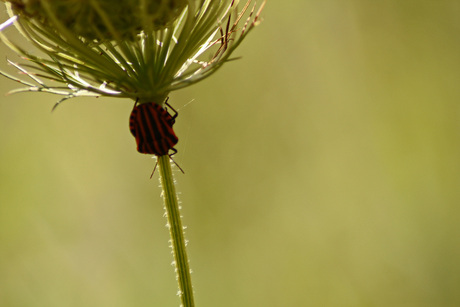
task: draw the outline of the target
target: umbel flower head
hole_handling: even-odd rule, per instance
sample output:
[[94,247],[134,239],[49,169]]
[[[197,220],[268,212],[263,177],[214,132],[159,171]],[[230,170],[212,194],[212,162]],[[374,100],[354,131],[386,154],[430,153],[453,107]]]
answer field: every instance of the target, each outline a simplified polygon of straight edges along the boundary
[[[115,3],[111,0],[4,0],[11,18],[0,26],[0,39],[29,63],[19,65],[11,62],[16,68],[30,77],[31,83],[0,72],[5,76],[28,86],[12,92],[31,91],[49,92],[65,96],[58,103],[68,98],[79,96],[112,96],[162,104],[170,92],[189,86],[209,76],[229,60],[232,53],[247,35],[259,22],[259,15],[265,2],[258,7],[250,0],[239,6],[239,0],[120,0]],[[6,32],[12,23],[39,50],[38,55],[10,40]]]
[[109,39],[135,39],[140,29],[149,30],[157,30],[165,27],[175,20],[183,10],[187,4],[186,0],[151,1],[127,0],[118,0],[115,4],[113,0],[100,0],[96,1],[84,0],[55,0],[51,1],[33,0],[9,0],[13,13],[26,18],[35,20],[39,23],[46,26],[49,30],[54,28],[58,30],[54,25],[53,16],[49,12],[56,16],[61,24],[77,36],[83,39],[91,41],[94,40],[101,41]]

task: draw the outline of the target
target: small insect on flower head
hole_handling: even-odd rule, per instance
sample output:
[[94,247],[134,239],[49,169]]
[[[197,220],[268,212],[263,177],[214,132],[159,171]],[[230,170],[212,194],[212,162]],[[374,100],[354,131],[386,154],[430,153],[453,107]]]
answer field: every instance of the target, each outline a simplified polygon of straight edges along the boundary
[[156,156],[166,155],[171,149],[175,154],[176,150],[173,148],[177,144],[178,139],[173,130],[173,125],[177,116],[177,112],[170,106],[166,103],[175,113],[174,115],[170,115],[167,111],[158,104],[151,102],[153,103],[144,103],[139,105],[135,105],[131,113],[129,123],[130,130],[133,136],[135,137],[137,145],[137,149],[140,153],[158,155]]

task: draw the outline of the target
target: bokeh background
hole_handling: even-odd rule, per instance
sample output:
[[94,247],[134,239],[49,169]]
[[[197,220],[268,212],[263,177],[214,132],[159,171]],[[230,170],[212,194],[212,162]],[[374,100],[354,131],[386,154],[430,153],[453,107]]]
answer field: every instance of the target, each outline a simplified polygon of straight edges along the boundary
[[[456,0],[431,1],[427,0],[343,0],[271,1],[265,6],[264,23],[253,32],[236,53],[244,58],[229,64],[209,80],[171,95],[170,102],[180,113],[175,129],[180,138],[175,159],[187,174],[176,171],[192,269],[197,306],[262,306],[267,307],[290,306],[460,306],[460,2]],[[2,97],[0,101],[0,306],[63,306],[76,307],[179,306],[157,174],[149,181],[154,159],[137,153],[127,125],[133,102],[106,98],[77,98],[50,112],[58,96],[28,93]],[[2,45],[0,68],[14,75],[15,71],[5,60],[21,61]],[[2,77],[0,90],[2,94],[20,86]],[[7,17],[2,7],[2,21]]]

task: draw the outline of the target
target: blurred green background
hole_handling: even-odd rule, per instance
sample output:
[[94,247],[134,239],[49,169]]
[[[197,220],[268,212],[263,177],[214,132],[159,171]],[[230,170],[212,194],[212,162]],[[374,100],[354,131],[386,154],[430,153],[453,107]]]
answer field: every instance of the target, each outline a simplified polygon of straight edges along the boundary
[[[264,23],[253,32],[236,53],[244,58],[229,64],[209,80],[171,95],[170,102],[180,113],[175,129],[180,138],[175,159],[187,174],[176,173],[187,233],[197,306],[265,306],[460,306],[460,2],[456,0],[431,1],[425,0],[343,0],[271,1],[265,6]],[[59,96],[28,93],[0,98],[0,306],[68,306],[72,307],[179,306],[157,174],[148,180],[155,160],[137,152],[127,124],[133,102],[106,98],[79,98],[65,103],[53,113],[49,112]],[[5,56],[14,61],[21,61],[2,45],[0,68],[14,75],[16,69],[6,64]],[[2,77],[0,90],[2,94],[20,86]]]

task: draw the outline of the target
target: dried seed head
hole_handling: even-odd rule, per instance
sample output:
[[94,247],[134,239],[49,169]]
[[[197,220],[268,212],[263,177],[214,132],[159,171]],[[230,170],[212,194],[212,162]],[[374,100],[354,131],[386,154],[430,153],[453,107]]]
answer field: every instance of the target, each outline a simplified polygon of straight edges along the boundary
[[116,1],[108,0],[3,0],[11,3],[14,13],[21,17],[31,19],[40,24],[59,32],[59,27],[63,26],[74,34],[87,40],[103,41],[117,39],[135,39],[142,30],[156,30],[164,28],[171,24],[179,15],[187,5],[187,0],[120,0]]

